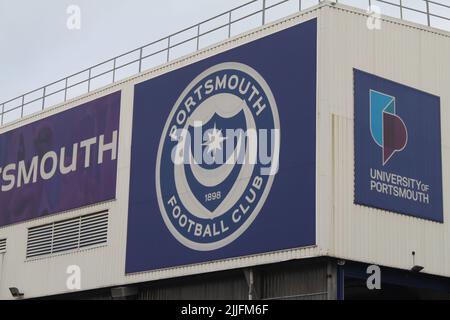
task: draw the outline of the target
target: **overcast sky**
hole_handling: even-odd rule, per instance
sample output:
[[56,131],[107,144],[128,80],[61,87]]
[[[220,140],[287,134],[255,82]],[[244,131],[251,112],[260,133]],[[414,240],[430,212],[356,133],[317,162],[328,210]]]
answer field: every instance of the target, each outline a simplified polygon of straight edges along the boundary
[[[141,0],[26,0],[0,0],[0,102],[4,101],[78,71],[162,37],[248,1],[249,0]],[[66,12],[68,5],[77,4],[81,10],[81,30],[69,30],[66,25],[69,16]]]
[[[249,1],[248,0],[81,0],[0,0],[0,103],[108,59],[218,14]],[[66,27],[69,16],[66,11],[70,5],[77,5],[81,10],[81,30],[70,30]],[[402,0],[413,5],[417,3],[422,4],[423,0]],[[291,1],[291,9],[295,9],[297,1]],[[347,1],[361,4],[362,0],[349,0]],[[302,0],[306,3],[318,2],[316,0]],[[437,0],[449,4],[450,0]],[[278,1],[266,0],[273,3]],[[449,17],[450,13],[444,13]]]

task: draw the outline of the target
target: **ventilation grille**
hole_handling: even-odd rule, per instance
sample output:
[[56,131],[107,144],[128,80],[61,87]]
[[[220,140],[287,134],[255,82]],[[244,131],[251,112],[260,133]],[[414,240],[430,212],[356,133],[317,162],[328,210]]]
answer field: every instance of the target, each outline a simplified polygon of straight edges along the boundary
[[0,254],[5,253],[6,251],[6,239],[0,239]]
[[75,218],[31,228],[28,230],[27,253],[27,258],[74,250],[96,245],[102,244],[107,242],[108,217],[108,212],[104,211],[98,213],[86,215]]

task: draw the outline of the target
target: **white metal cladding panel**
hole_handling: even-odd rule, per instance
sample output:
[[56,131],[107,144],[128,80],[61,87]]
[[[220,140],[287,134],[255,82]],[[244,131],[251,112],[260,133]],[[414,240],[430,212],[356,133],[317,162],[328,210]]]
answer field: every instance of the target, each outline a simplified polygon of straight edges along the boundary
[[[0,128],[0,133],[79,105],[118,90],[122,90],[118,161],[116,200],[33,220],[15,225],[0,228],[0,238],[8,238],[8,251],[5,255],[3,266],[3,277],[0,282],[0,299],[12,299],[8,288],[14,286],[24,292],[26,298],[58,294],[70,292],[65,285],[68,278],[67,268],[72,265],[80,266],[81,273],[81,289],[85,290],[182,276],[296,259],[314,257],[322,254],[320,248],[316,247],[289,250],[188,266],[130,275],[125,276],[125,264],[130,158],[133,97],[135,84],[149,79],[267,35],[295,25],[318,16],[322,6],[286,18],[236,37],[186,57],[181,58],[173,62],[90,93],[33,116],[28,117]],[[106,245],[96,248],[87,248],[72,252],[62,252],[49,256],[26,259],[27,233],[30,228],[105,210],[108,210],[108,240]]]
[[[318,138],[319,152],[319,196],[318,219],[321,224],[320,228],[319,245],[327,250],[332,256],[407,269],[413,265],[411,251],[416,251],[416,263],[425,266],[424,272],[450,276],[450,234],[449,191],[450,129],[448,124],[450,119],[450,34],[427,28],[420,28],[392,19],[383,19],[381,29],[372,31],[366,27],[367,17],[363,12],[341,6],[322,9],[319,33],[319,122],[320,134]],[[441,97],[442,157],[443,170],[444,224],[432,222],[394,213],[353,204],[354,180],[353,86],[353,67],[437,95]],[[327,185],[333,186],[331,191]]]

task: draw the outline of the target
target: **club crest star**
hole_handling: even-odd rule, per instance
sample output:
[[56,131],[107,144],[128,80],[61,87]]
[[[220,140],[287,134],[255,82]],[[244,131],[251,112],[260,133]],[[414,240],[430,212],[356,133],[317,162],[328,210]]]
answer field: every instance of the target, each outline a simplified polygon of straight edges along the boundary
[[217,129],[215,124],[214,123],[214,128],[207,133],[208,137],[206,143],[205,141],[202,145],[207,147],[207,152],[212,154],[214,155],[217,151],[218,150],[222,150],[222,142],[228,138],[223,137],[222,131]]

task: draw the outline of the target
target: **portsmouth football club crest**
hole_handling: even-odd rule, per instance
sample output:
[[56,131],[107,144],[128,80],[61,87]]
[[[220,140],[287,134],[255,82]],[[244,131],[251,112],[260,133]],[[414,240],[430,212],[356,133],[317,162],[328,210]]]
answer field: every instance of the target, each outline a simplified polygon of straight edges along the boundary
[[162,218],[171,234],[183,245],[197,251],[215,250],[229,244],[245,232],[253,223],[265,202],[278,169],[278,162],[280,149],[280,127],[276,102],[269,86],[261,75],[250,66],[239,63],[229,62],[216,65],[204,71],[189,84],[174,105],[165,125],[160,141],[156,166],[156,189]]

